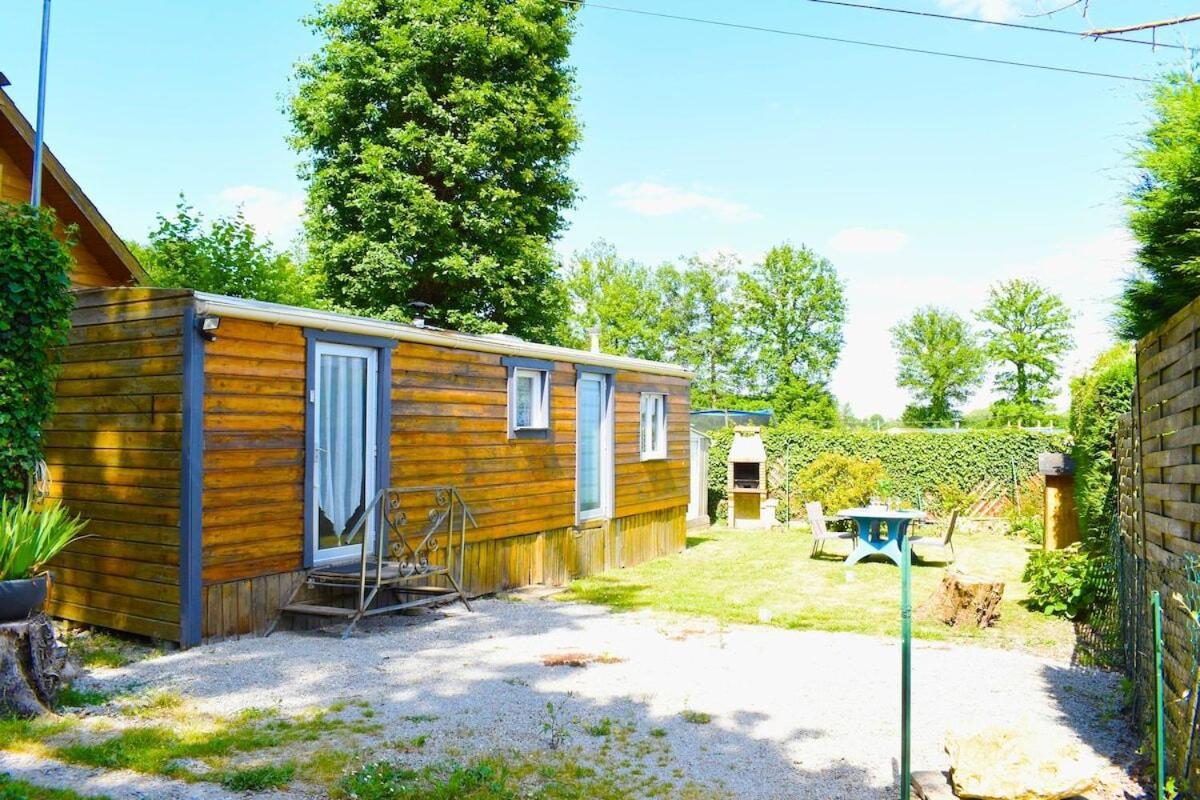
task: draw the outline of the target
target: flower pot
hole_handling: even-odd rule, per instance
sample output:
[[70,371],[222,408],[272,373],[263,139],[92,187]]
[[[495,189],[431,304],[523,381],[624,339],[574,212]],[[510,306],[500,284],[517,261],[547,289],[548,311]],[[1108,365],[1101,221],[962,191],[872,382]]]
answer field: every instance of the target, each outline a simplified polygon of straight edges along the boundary
[[46,599],[49,580],[48,575],[44,573],[29,579],[11,580],[0,581],[0,623],[25,619],[31,615],[41,611]]

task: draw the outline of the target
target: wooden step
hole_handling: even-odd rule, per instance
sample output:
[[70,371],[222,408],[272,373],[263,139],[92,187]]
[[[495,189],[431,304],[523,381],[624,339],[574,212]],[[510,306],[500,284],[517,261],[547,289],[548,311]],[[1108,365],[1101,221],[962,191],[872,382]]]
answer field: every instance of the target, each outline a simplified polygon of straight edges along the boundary
[[294,603],[282,607],[281,612],[298,613],[322,616],[343,617],[354,617],[357,613],[356,608],[346,608],[315,604],[301,603]]

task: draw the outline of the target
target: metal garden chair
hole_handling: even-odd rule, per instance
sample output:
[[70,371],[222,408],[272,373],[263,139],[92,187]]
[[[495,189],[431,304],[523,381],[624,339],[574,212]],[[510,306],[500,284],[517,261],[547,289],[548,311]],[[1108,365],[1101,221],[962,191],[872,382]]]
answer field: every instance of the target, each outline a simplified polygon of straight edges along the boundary
[[816,501],[805,504],[806,510],[813,536],[813,544],[810,557],[815,557],[821,553],[826,542],[836,540],[852,540],[857,536],[852,532],[842,532],[830,531],[826,525],[829,520],[824,513],[821,503]]
[[[952,541],[960,511],[956,509],[951,512],[947,526],[941,538],[916,536],[910,537],[914,555],[924,560],[924,557],[917,552],[918,546],[922,549],[940,549],[942,553],[942,560],[946,563],[954,563],[956,556]],[[945,558],[945,553],[949,553],[949,560]]]

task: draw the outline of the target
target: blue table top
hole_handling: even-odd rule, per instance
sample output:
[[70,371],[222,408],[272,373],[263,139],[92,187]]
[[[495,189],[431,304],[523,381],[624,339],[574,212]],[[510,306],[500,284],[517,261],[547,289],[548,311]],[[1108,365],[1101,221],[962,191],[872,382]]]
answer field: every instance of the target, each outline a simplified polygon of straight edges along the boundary
[[838,516],[859,519],[857,518],[884,520],[923,520],[926,516],[925,511],[915,510],[892,510],[882,507],[873,508],[869,507],[847,509],[837,512]]

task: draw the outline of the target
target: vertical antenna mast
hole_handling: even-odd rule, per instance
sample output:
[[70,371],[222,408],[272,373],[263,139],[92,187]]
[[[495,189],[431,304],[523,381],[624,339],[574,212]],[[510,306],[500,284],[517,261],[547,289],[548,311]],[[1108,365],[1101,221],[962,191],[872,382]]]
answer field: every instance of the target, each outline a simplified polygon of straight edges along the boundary
[[32,184],[30,204],[35,207],[39,206],[41,200],[44,140],[44,122],[47,70],[51,0],[43,0],[43,11],[37,103]]

